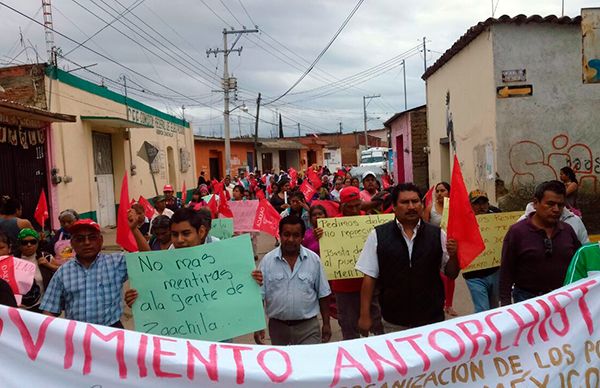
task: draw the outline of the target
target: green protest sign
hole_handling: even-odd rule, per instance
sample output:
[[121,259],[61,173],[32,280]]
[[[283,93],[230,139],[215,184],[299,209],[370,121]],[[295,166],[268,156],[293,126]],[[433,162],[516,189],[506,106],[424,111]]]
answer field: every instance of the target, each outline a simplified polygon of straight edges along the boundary
[[234,230],[233,229],[233,218],[218,218],[212,220],[211,229],[209,235],[213,236],[221,240],[226,239],[233,237]]
[[134,316],[136,331],[159,335],[216,341],[224,340],[265,328],[265,323],[262,300],[259,287],[251,276],[251,272],[255,267],[251,242],[249,234],[195,247],[170,250],[130,253],[126,255],[128,273],[131,287],[137,289],[139,296],[132,309]]

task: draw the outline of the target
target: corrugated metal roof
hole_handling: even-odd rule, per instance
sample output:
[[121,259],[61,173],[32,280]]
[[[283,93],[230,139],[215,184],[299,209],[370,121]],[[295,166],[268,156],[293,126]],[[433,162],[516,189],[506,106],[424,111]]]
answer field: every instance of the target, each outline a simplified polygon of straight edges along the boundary
[[533,15],[529,17],[521,14],[512,18],[508,15],[504,15],[498,18],[489,18],[468,29],[466,33],[459,38],[435,63],[426,70],[422,77],[423,80],[426,80],[438,70],[454,56],[464,48],[480,34],[493,24],[514,24],[543,23],[568,24],[579,25],[581,22],[581,17],[579,16],[572,18],[567,16],[561,17],[554,15],[543,17],[539,15]]

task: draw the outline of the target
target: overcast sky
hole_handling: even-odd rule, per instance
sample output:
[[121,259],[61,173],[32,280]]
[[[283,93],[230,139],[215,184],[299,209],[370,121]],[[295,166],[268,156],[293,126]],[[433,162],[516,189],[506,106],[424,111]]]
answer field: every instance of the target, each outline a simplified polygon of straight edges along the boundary
[[[218,136],[222,134],[223,93],[217,91],[223,72],[223,56],[205,55],[208,48],[223,48],[223,28],[253,28],[255,23],[261,32],[243,35],[235,47],[244,47],[241,55],[231,54],[228,67],[238,81],[238,101],[232,101],[231,109],[245,103],[249,113],[256,114],[256,95],[261,92],[265,106],[261,107],[260,118],[275,124],[278,111],[282,114],[286,135],[297,135],[299,122],[301,134],[339,130],[340,121],[345,132],[363,129],[363,96],[380,95],[368,104],[368,129],[381,128],[383,122],[396,112],[404,110],[403,75],[401,60],[405,58],[408,109],[425,103],[425,88],[421,76],[424,70],[422,39],[426,37],[428,67],[471,26],[492,16],[492,1],[478,0],[365,0],[354,16],[308,76],[285,97],[272,104],[267,104],[285,92],[302,74],[325,47],[358,2],[351,0],[52,0],[54,29],[75,41],[82,42],[106,27],[84,45],[113,60],[108,60],[82,47],[70,51],[78,45],[55,33],[55,43],[66,57],[58,60],[59,67],[69,70],[85,65],[98,64],[86,70],[77,70],[72,73],[97,83],[105,76],[104,84],[112,90],[123,93],[122,83],[116,83],[123,75],[127,77],[128,95],[150,105],[180,117],[185,104],[185,118],[191,121],[196,133]],[[3,65],[36,62],[36,51],[41,62],[47,59],[43,27],[0,5],[0,61]],[[561,0],[497,0],[494,15],[561,15]],[[254,118],[238,108],[231,116],[232,136],[248,135],[254,131]],[[1,0],[42,23],[41,0]],[[581,8],[598,6],[598,2],[565,0],[565,16],[579,16]],[[261,121],[260,137],[278,133],[273,125]],[[134,8],[114,22],[115,17],[129,7]],[[230,44],[236,36],[229,34]]]

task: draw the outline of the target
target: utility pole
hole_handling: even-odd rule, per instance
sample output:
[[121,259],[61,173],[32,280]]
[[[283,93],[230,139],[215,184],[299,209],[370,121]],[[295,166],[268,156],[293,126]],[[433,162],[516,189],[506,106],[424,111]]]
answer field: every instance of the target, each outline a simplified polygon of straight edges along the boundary
[[[248,33],[257,33],[258,29],[247,30],[245,27],[241,30],[231,30],[223,29],[223,49],[209,49],[206,51],[207,57],[214,53],[215,57],[220,53],[223,53],[224,61],[224,65],[222,85],[224,96],[224,128],[225,150],[225,163],[226,161],[225,175],[230,175],[231,171],[231,155],[230,132],[229,90],[237,90],[237,80],[234,78],[229,76],[228,67],[228,57],[231,52],[236,52],[241,56],[242,47],[235,49],[235,46],[243,34]],[[227,36],[231,34],[237,34],[237,36],[230,49],[228,46]]]
[[426,37],[423,37],[423,55],[424,71],[428,70],[427,69],[427,65],[426,52],[427,52],[426,47]]
[[54,41],[52,11],[51,0],[42,0],[42,10],[43,14],[45,35],[46,45],[48,57],[48,63],[54,66],[58,65],[57,64],[57,60],[56,49]]
[[343,127],[342,122],[339,122],[339,134],[341,135],[343,132]]
[[301,137],[301,132],[300,123],[297,123],[298,133],[298,137]]
[[255,125],[254,142],[254,169],[256,170],[258,167],[258,137],[259,117],[260,109],[261,97],[261,93],[259,93],[257,99],[256,106],[257,104],[256,117]]
[[404,106],[405,112],[407,109],[407,95],[406,76],[406,68],[405,61],[403,58],[402,62],[403,68],[403,78],[404,96]]
[[365,102],[368,100],[381,97],[381,95],[373,95],[371,96],[363,96],[363,109],[364,127],[365,147],[369,148],[368,144],[367,123],[367,111],[366,109],[368,104]]

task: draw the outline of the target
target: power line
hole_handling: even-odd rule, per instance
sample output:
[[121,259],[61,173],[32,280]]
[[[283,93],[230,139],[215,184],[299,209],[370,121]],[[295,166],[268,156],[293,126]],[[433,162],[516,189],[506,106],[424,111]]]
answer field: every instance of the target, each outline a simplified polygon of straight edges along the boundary
[[226,25],[232,28],[234,27],[229,23],[226,21],[211,8],[204,0],[200,0],[205,6],[207,8],[219,19]]
[[241,7],[248,17],[253,26],[255,27],[258,25],[254,21],[249,13],[243,3],[242,0],[238,0],[239,3]]
[[232,12],[229,8],[223,1],[224,0],[219,0],[220,2],[223,6],[234,19],[240,26],[243,26],[243,24]]
[[329,48],[334,42],[350,20],[365,0],[359,0],[357,4],[342,24],[329,42],[323,50],[319,54],[309,67],[291,87],[281,95],[274,100],[266,103],[263,105],[268,105],[273,103],[279,100],[284,97],[299,84],[314,67]]
[[[174,93],[192,101],[199,102],[199,101],[184,94],[170,87],[160,83],[149,77],[119,62],[114,59],[95,50],[83,44],[82,47],[108,61],[127,70],[148,81]],[[43,27],[43,23],[36,20],[22,12],[5,3],[0,0],[0,5],[1,5],[9,9],[27,19],[30,20]],[[75,44],[79,44],[80,43],[52,27],[52,31],[67,40]],[[219,110],[204,104],[200,104],[208,108],[217,110]]]

